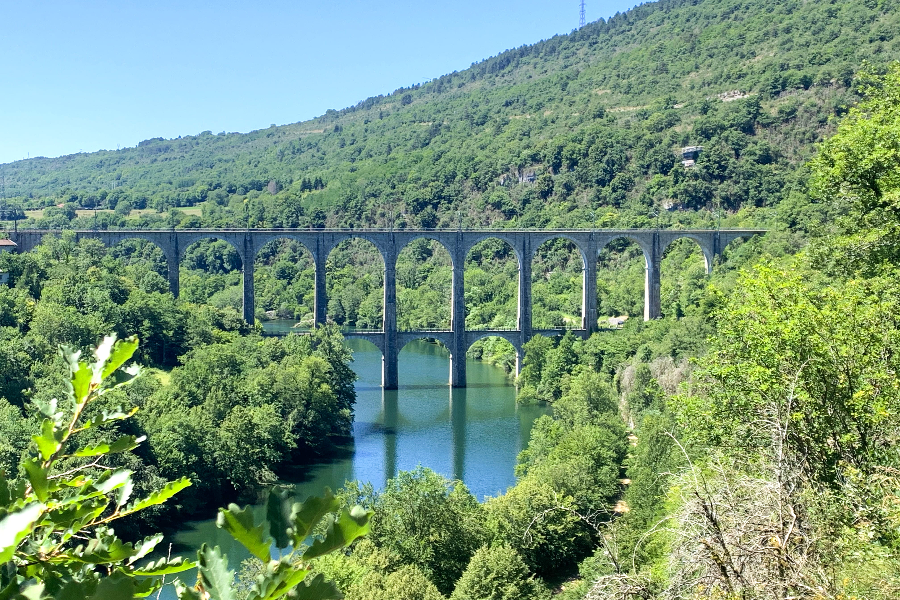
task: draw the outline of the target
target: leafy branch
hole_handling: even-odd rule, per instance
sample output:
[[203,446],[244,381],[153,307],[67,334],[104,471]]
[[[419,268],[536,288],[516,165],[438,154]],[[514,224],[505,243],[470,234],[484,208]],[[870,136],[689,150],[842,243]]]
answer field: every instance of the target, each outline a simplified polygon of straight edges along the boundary
[[[123,543],[109,526],[115,521],[165,502],[192,483],[186,478],[173,481],[143,498],[132,499],[134,484],[131,471],[104,466],[109,455],[133,451],[145,438],[125,434],[113,441],[81,446],[75,444],[77,434],[132,417],[136,410],[104,412],[92,419],[85,418],[87,407],[107,392],[128,384],[140,373],[137,366],[122,368],[139,346],[136,336],[118,341],[110,335],[95,349],[93,362],[81,360],[81,353],[65,347],[60,351],[69,369],[67,393],[62,402],[55,399],[37,407],[44,417],[38,434],[34,434],[35,454],[22,462],[26,480],[10,480],[0,471],[0,600],[42,600],[52,598],[102,598],[106,600],[128,600],[145,597],[162,588],[165,576],[198,568],[198,582],[191,588],[177,579],[173,582],[179,599],[234,600],[234,575],[219,548],[201,547],[197,562],[169,556],[138,565],[150,556],[164,537],[159,533],[135,543]],[[250,510],[233,505],[220,510],[218,524],[266,564],[250,594],[250,600],[267,600],[285,597],[323,600],[342,597],[339,591],[320,575],[306,581],[312,559],[345,547],[369,531],[370,513],[358,507],[338,513],[339,501],[327,489],[324,496],[296,504],[288,494],[271,492],[264,522],[257,525]],[[87,460],[82,464],[62,471],[59,466],[62,460]],[[325,532],[305,544],[320,524]],[[278,550],[278,559],[271,558],[273,544]]]

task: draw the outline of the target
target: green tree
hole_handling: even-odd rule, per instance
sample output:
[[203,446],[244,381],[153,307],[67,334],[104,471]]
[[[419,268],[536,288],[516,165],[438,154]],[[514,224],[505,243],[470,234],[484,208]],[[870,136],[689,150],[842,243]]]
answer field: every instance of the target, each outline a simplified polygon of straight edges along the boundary
[[185,479],[172,482],[145,498],[131,499],[134,488],[131,471],[102,467],[110,455],[134,450],[143,439],[132,435],[121,436],[112,442],[86,443],[86,434],[104,425],[128,418],[134,412],[103,411],[90,417],[92,406],[102,395],[132,381],[139,371],[135,367],[119,370],[137,348],[136,337],[116,343],[110,336],[95,351],[95,362],[80,361],[80,351],[62,350],[70,373],[67,397],[37,406],[43,417],[39,434],[34,436],[37,453],[21,463],[26,476],[24,481],[10,481],[0,473],[0,560],[10,566],[0,576],[3,593],[15,598],[101,597],[119,600],[146,595],[163,585],[160,576],[189,569],[194,565],[180,558],[159,560],[143,566],[136,565],[163,539],[161,535],[146,538],[137,544],[125,543],[116,537],[109,524],[163,502],[191,483]]
[[593,546],[592,530],[580,517],[574,499],[553,489],[551,485],[535,477],[526,477],[521,479],[502,496],[488,499],[485,503],[485,525],[493,543],[504,543],[516,550],[532,571],[542,576],[558,575],[573,570],[579,561],[590,553]]
[[876,278],[815,287],[802,273],[762,265],[740,279],[739,290],[721,310],[713,350],[702,362],[706,394],[681,398],[679,424],[686,437],[701,447],[725,445],[736,450],[768,447],[771,432],[758,426],[760,422],[789,422],[786,451],[795,452],[810,477],[823,483],[833,482],[847,465],[866,473],[890,458],[900,412],[900,394],[895,375],[899,366],[896,354],[886,350],[900,343],[900,298],[896,282],[888,278]]
[[412,471],[402,471],[387,483],[384,492],[376,496],[372,539],[377,544],[398,555],[403,563],[415,565],[421,569],[443,594],[449,594],[475,551],[484,541],[481,506],[461,482],[451,482],[429,469],[419,467]]
[[475,553],[465,571],[457,583],[450,600],[537,600],[550,597],[549,591],[533,576],[520,556],[511,547],[500,545],[495,547],[484,546]]
[[834,273],[849,275],[856,273],[871,274],[881,269],[900,265],[900,220],[897,216],[900,209],[900,63],[894,62],[882,76],[867,67],[858,76],[858,82],[865,99],[843,118],[835,134],[820,146],[818,155],[811,161],[811,195],[824,209],[821,216],[827,237],[813,247],[814,259]]

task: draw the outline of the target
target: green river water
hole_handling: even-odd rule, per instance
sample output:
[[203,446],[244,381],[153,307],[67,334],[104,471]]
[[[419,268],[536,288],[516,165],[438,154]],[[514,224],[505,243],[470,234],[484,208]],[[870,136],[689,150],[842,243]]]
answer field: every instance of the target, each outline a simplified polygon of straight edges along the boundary
[[[410,342],[400,353],[399,390],[387,391],[380,389],[382,355],[372,344],[359,340],[347,340],[355,358],[351,366],[359,378],[356,384],[357,399],[352,444],[331,461],[300,470],[292,482],[300,498],[320,494],[325,486],[337,489],[348,480],[369,481],[379,489],[400,470],[410,470],[421,464],[449,478],[462,480],[479,500],[501,494],[515,482],[514,468],[517,455],[527,444],[534,419],[548,411],[545,407],[516,406],[515,389],[503,370],[473,359],[467,362],[467,389],[449,388],[449,355],[441,346],[423,341]],[[202,542],[220,546],[229,557],[231,568],[236,569],[248,553],[228,536],[216,528],[214,520],[187,523],[173,540],[173,552],[193,556]],[[267,325],[268,330],[286,327],[278,322]],[[175,594],[163,595],[173,599]]]

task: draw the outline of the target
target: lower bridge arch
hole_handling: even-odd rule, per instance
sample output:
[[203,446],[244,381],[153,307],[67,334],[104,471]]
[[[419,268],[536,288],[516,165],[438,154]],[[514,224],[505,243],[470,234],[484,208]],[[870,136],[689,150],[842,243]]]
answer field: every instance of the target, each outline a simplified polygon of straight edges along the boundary
[[417,331],[413,332],[407,331],[397,333],[396,343],[397,351],[394,355],[399,364],[399,356],[403,349],[412,341],[420,340],[437,342],[442,348],[448,352],[450,361],[450,368],[448,378],[450,385],[454,385],[454,361],[460,360],[465,364],[465,353],[456,351],[454,345],[454,334],[450,331]]
[[385,341],[383,333],[361,332],[344,332],[343,337],[353,339],[361,339],[369,342],[375,346],[382,354],[384,357],[385,353]]
[[448,330],[446,331],[408,331],[398,332],[397,337],[397,342],[398,352],[402,350],[409,342],[416,340],[434,340],[441,343],[445,347],[452,353],[453,337],[453,332]]
[[515,354],[515,360],[513,364],[509,365],[509,370],[517,377],[523,364],[524,354],[522,339],[522,335],[520,331],[468,331],[466,334],[466,352],[478,341],[485,338],[496,337],[504,340],[512,346]]

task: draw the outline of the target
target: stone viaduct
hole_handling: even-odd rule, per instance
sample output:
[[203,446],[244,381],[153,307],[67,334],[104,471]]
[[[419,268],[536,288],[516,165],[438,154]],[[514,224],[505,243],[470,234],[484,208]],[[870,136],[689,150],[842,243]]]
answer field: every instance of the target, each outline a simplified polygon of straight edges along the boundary
[[[660,263],[665,249],[678,238],[689,238],[698,244],[705,259],[707,273],[711,272],[715,258],[735,239],[761,234],[763,230],[586,229],[576,230],[411,230],[365,229],[332,230],[264,229],[180,229],[176,230],[77,230],[76,239],[97,238],[110,247],[127,239],[144,239],[160,247],[166,256],[170,289],[176,297],[179,292],[179,266],[185,250],[196,241],[213,238],[227,242],[237,250],[243,265],[243,316],[249,323],[254,321],[254,263],[257,252],[267,243],[279,239],[295,240],[309,250],[315,263],[314,316],[316,324],[325,323],[327,307],[325,269],[327,255],[340,243],[353,237],[370,241],[380,252],[385,264],[383,330],[379,332],[349,332],[346,336],[366,339],[379,348],[383,356],[383,386],[387,389],[397,389],[399,351],[411,340],[425,338],[439,340],[449,351],[451,356],[450,385],[456,387],[466,386],[465,355],[471,344],[485,336],[498,336],[507,339],[517,351],[517,374],[523,359],[523,345],[536,334],[558,335],[566,330],[536,330],[532,328],[532,259],[539,246],[550,239],[561,238],[572,242],[580,254],[583,265],[582,325],[571,331],[585,337],[597,329],[598,320],[596,286],[597,260],[600,251],[609,243],[619,238],[631,240],[642,249],[645,260],[644,320],[660,317]],[[419,237],[435,240],[446,248],[452,259],[451,326],[449,330],[423,331],[401,331],[397,328],[395,271],[398,254],[408,244]],[[469,251],[478,243],[489,238],[496,238],[509,244],[518,259],[518,327],[514,330],[485,330],[469,331],[465,330],[464,263]],[[10,234],[20,253],[30,251],[50,232],[43,230],[21,230]]]

